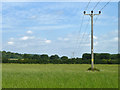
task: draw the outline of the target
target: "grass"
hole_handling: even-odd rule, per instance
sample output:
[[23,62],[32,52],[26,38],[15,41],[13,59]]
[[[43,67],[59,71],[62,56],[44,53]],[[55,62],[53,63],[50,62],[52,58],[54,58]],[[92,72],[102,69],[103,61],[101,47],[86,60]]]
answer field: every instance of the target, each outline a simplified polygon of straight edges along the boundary
[[94,72],[86,70],[91,66],[88,64],[68,64],[70,65],[65,64],[61,65],[63,64],[4,64],[2,65],[3,69],[2,74],[3,75],[2,80],[2,87],[5,88],[118,88],[118,65],[95,65],[96,68],[100,69],[100,72]]

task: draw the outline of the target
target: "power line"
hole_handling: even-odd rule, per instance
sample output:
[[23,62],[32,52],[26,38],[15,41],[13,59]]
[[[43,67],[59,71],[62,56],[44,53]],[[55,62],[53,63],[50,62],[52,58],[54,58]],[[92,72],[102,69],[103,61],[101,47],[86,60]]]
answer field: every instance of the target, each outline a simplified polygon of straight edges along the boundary
[[91,1],[92,0],[90,0],[87,5],[85,9],[86,11],[88,7]]
[[[111,0],[105,4],[100,10],[101,11],[109,4]],[[93,10],[97,7],[101,0],[100,0],[95,6],[93,9]],[[97,21],[99,16],[97,16],[94,22],[94,25]],[[88,41],[89,37],[88,35],[85,41]],[[80,51],[83,51],[84,48],[82,48],[82,50]],[[90,32],[89,31],[89,33],[90,33]],[[81,53],[82,53],[82,52],[81,52]]]
[[[106,3],[100,10],[101,11],[109,4],[111,0],[108,0],[110,1]],[[99,16],[97,16],[94,23],[95,24],[98,19]]]
[[[80,29],[78,33],[80,34],[82,28],[84,17],[84,16],[83,14],[81,25],[80,24]],[[89,1],[86,7],[85,6],[85,10],[87,10],[89,5],[91,1],[92,0],[89,0]],[[77,45],[79,39],[78,37],[76,40],[76,44],[74,45]],[[75,51],[77,46],[76,46],[74,50],[75,53]]]
[[[82,49],[80,48],[79,48],[82,44],[82,39],[83,41],[85,34],[86,36],[86,31],[87,31],[90,19],[89,17],[88,22],[85,28],[85,31],[82,36],[80,40],[79,45],[77,49],[78,51]],[[81,43],[80,44],[80,42],[81,42]]]
[[110,2],[112,0],[108,0],[110,1],[106,3],[100,10],[102,11]]
[[[98,5],[100,3],[101,0],[98,1],[97,4],[93,7],[93,11]],[[82,35],[82,37],[79,43],[82,44],[80,43],[84,37],[85,33]],[[86,31],[87,28],[89,23],[87,25],[85,30]],[[79,47],[78,48],[77,50],[79,50]],[[89,7],[87,6],[87,8]],[[89,3],[88,3],[89,6]],[[80,50],[81,50],[81,47]],[[96,19],[97,20],[97,18]],[[79,46],[81,46],[79,45]],[[89,21],[89,20],[88,20]]]
[[[100,10],[103,10],[109,3],[111,0],[104,5]],[[101,0],[99,0],[99,2],[97,2],[97,4],[94,6],[93,11],[98,5],[100,3]],[[94,23],[94,25],[98,19],[98,17],[97,16]],[[83,38],[84,38],[85,33],[83,35],[80,41],[82,41]],[[85,7],[88,8],[88,6],[90,2],[89,2],[88,5]],[[82,21],[82,23],[84,22]],[[87,41],[86,39],[85,41]],[[84,49],[84,48],[81,48]],[[79,50],[79,49],[76,49]],[[91,0],[90,0],[91,1]],[[86,28],[87,29],[87,28]],[[81,44],[81,43],[80,43]],[[79,45],[80,46],[80,45]],[[78,48],[79,48],[79,47]]]
[[[89,35],[90,37],[90,32],[87,34],[85,35],[87,35],[84,41],[87,42],[88,42],[88,39],[90,39]],[[83,50],[84,52],[85,47],[84,46],[81,50],[81,54],[80,52],[81,55]],[[89,43],[90,43],[90,42],[89,41]],[[87,44],[86,43],[86,45],[87,45]]]
[[[100,10],[102,10],[109,4],[111,0],[105,4]],[[99,15],[98,18],[97,16],[94,22],[94,25],[98,19]],[[88,38],[87,37],[85,41],[87,41]],[[89,31],[89,33],[90,33],[90,32]],[[84,48],[83,47],[83,49],[84,49]]]
[[99,0],[95,6],[94,6],[93,10],[97,7],[101,0]]

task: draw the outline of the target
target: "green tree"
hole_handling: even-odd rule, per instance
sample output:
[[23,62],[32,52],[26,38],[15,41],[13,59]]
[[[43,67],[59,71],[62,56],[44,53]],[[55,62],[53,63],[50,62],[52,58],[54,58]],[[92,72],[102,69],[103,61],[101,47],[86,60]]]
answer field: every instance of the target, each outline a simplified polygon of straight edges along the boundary
[[60,62],[60,59],[58,55],[51,55],[50,58],[50,63],[57,64],[61,63]]
[[40,59],[40,62],[45,64],[49,63],[49,56],[47,54],[43,54],[41,55],[39,61]]
[[67,63],[68,59],[68,57],[66,56],[62,56],[61,59],[62,64],[63,63]]

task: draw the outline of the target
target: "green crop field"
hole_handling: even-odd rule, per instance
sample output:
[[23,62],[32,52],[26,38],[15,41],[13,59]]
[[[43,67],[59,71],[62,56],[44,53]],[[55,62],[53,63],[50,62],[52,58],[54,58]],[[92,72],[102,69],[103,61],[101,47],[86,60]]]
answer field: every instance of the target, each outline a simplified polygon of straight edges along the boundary
[[87,69],[91,66],[88,64],[89,65],[85,64],[47,64],[3,64],[2,67],[2,87],[5,88],[118,88],[118,65],[95,65],[96,68],[100,69],[100,72],[95,72],[87,71]]

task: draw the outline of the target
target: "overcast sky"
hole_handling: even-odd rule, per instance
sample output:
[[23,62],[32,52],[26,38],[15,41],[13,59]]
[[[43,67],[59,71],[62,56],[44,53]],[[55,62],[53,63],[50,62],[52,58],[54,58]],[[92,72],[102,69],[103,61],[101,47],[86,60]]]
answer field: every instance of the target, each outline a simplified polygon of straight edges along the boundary
[[[3,2],[2,5],[2,36],[3,34],[2,50],[10,51],[15,52],[21,53],[42,54],[49,54],[47,55],[57,54],[61,56],[64,55],[71,57],[73,56],[72,53],[74,52],[75,57],[80,57],[84,53],[90,53],[90,20],[89,22],[90,16],[84,16],[84,19],[82,27],[80,32],[81,21],[82,23],[83,12],[88,2],[60,2],[62,3],[56,2],[17,2],[19,3],[13,2]],[[116,2],[111,2],[103,9],[102,14],[98,16],[94,16],[94,20],[98,17],[97,21],[94,25],[94,52],[97,53],[118,53],[118,22],[118,3]],[[96,8],[95,7],[94,13],[98,13],[98,9],[99,10],[107,3],[105,2],[100,2]],[[91,13],[90,12],[96,4],[98,2],[91,2],[89,6],[88,5],[87,13]]]

